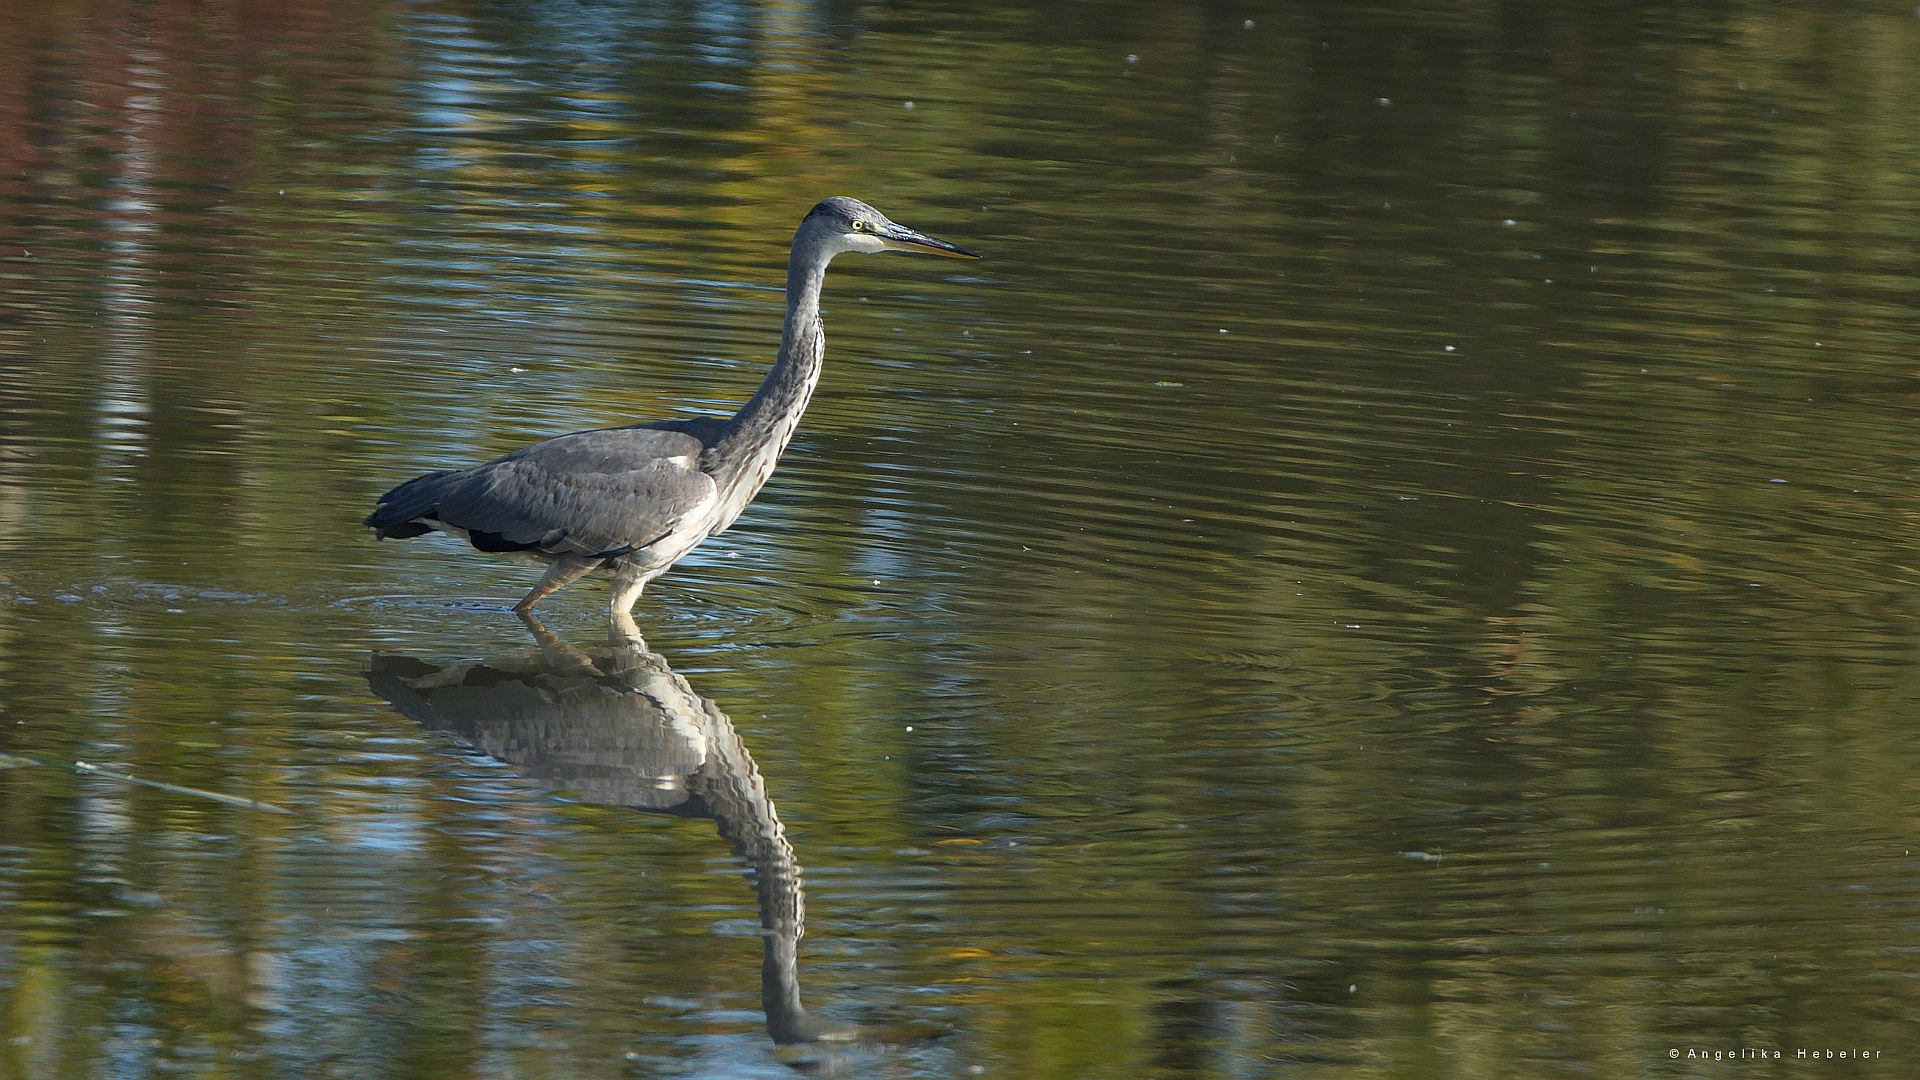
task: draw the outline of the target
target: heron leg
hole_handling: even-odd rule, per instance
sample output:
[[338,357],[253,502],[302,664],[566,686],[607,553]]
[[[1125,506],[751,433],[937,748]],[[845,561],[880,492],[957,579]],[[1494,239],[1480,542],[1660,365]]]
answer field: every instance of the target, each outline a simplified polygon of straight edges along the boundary
[[611,612],[614,617],[630,616],[631,609],[641,596],[648,578],[643,576],[631,577],[618,573],[613,579],[611,598]]
[[641,632],[629,613],[617,612],[611,616],[609,631],[609,645],[616,649],[631,650],[645,652],[647,647]]
[[516,613],[524,615],[541,599],[583,576],[600,565],[603,560],[571,554],[557,556],[532,590],[513,608]]

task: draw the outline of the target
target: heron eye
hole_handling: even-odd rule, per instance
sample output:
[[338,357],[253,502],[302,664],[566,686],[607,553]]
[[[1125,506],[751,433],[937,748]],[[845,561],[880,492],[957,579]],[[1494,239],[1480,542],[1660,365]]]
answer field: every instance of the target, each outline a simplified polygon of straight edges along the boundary
[[856,219],[851,224],[851,229],[856,232],[860,232],[867,231],[868,225],[865,221]]

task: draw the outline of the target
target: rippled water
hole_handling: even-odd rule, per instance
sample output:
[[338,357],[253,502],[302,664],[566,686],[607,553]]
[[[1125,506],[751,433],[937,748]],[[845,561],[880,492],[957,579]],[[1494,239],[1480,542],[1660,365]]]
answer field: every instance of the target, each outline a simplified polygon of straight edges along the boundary
[[[308,2],[0,9],[0,713],[0,1076],[35,1076],[1125,1076],[1901,1075],[1920,1047],[1916,562],[1920,18],[1871,5],[1053,6]],[[843,257],[828,277],[826,378],[778,474],[740,523],[648,589],[635,640],[607,630],[601,585],[559,593],[534,636],[507,612],[534,572],[433,539],[375,545],[358,521],[392,483],[582,427],[731,410],[751,393],[776,345],[786,240],[811,202],[837,192],[991,256],[985,263]]]

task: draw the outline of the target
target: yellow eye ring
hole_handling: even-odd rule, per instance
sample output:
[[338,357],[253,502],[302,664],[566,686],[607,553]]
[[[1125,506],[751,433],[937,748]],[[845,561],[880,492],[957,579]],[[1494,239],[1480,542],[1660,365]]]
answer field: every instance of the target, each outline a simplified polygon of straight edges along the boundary
[[861,232],[868,230],[868,224],[863,220],[856,219],[852,221],[851,226],[852,231]]

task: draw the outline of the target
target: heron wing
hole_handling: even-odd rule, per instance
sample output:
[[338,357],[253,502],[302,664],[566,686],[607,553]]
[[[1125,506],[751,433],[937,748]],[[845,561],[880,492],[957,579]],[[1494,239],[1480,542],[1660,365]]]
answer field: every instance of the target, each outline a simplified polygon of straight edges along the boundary
[[547,440],[475,468],[423,476],[389,492],[369,522],[386,535],[404,535],[396,526],[425,517],[468,531],[476,546],[499,550],[536,548],[554,554],[615,555],[649,547],[701,517],[718,498],[714,481],[697,467],[703,442],[687,433],[645,426],[580,432]]

